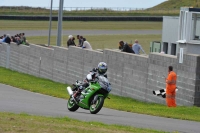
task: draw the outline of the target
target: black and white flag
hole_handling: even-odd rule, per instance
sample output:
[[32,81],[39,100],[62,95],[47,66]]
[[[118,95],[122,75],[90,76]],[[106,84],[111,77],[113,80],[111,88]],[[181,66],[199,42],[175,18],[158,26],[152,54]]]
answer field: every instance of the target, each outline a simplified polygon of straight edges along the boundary
[[[163,96],[161,97],[166,98],[166,89],[159,89],[161,90],[157,90],[153,91],[153,94],[157,96]],[[175,90],[178,91],[178,89]]]

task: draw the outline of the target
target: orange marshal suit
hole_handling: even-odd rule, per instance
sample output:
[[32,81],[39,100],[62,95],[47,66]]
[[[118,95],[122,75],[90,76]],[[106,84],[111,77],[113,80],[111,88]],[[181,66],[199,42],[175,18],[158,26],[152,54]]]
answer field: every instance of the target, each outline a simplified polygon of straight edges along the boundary
[[168,107],[176,107],[176,102],[175,98],[176,94],[176,84],[177,76],[175,72],[171,71],[171,73],[170,71],[166,80],[166,103]]

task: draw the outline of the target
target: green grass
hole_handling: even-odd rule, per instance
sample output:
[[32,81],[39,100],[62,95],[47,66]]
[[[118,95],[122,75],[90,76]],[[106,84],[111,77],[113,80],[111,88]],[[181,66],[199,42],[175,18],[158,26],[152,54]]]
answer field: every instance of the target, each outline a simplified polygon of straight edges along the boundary
[[[109,21],[103,22],[98,22],[90,21],[92,22],[78,21],[63,21],[62,26],[63,24],[63,30],[153,30],[161,30],[162,28],[162,22],[152,22],[130,21],[126,22],[118,21],[114,22]],[[3,30],[48,30],[49,28],[49,22],[47,21],[28,21],[6,20],[0,20],[0,29]],[[52,29],[56,30],[57,28],[57,21],[52,21]]]
[[[119,44],[117,43],[121,40],[123,40],[128,43],[134,43],[134,40],[137,39],[139,40],[139,44],[140,43],[147,54],[149,53],[150,42],[153,41],[161,41],[161,35],[139,35],[133,34],[135,35],[91,35],[83,36],[89,41],[92,46],[93,49],[103,49],[105,48],[118,49]],[[29,43],[38,44],[48,44],[48,37],[46,36],[33,36],[31,37],[27,37],[27,39]],[[62,36],[62,41],[63,47],[66,47],[67,44],[66,44],[68,37],[66,36]],[[52,36],[51,39],[51,45],[55,45],[56,43],[56,36]],[[75,43],[78,44],[78,40],[75,40]],[[74,36],[76,36],[75,34]]]
[[164,9],[162,10],[169,9],[167,10],[172,9],[176,9],[180,10],[180,7],[200,7],[200,0],[169,0],[167,1],[166,1],[152,8],[153,10],[160,9]]
[[[104,107],[120,110],[129,112],[133,112],[142,114],[146,114],[163,117],[180,119],[185,120],[199,121],[200,123],[200,108],[196,107],[191,107],[179,106],[175,108],[169,108],[164,105],[149,103],[142,102],[129,98],[122,97],[118,96],[111,95],[108,97],[112,98],[110,100],[106,99],[105,102]],[[30,75],[19,73],[15,71],[11,71],[11,70],[0,67],[0,83],[6,84],[20,88],[34,92],[36,92],[56,97],[68,99],[69,97],[65,89],[68,85],[51,81],[46,79],[38,78]]]
[[[162,29],[162,22],[135,22],[137,21],[131,22],[124,22],[120,21],[116,22],[85,22],[77,21],[71,22],[63,21],[63,30],[160,30]],[[118,43],[121,39],[129,43],[134,43],[134,39],[138,39],[140,43],[143,47],[147,54],[149,53],[149,46],[151,41],[161,41],[161,35],[136,35],[136,33],[133,33],[133,35],[120,35],[120,31],[119,31],[119,35],[89,35],[85,36],[87,39],[91,44],[94,50],[95,49],[114,48],[118,48]],[[0,20],[0,29],[5,30],[9,33],[9,30],[48,30],[49,25],[48,21],[20,21],[12,20],[14,21],[4,20]],[[38,44],[47,44],[48,42],[48,36],[43,36],[37,35],[39,36],[28,36],[27,39],[29,43]],[[68,37],[66,34],[66,36],[62,36],[62,44],[65,48]],[[56,36],[51,36],[51,45],[56,45]],[[52,30],[56,30],[57,26],[57,22],[53,20],[52,25]],[[78,44],[78,42],[76,39],[76,44]]]
[[56,83],[50,80],[43,79],[35,77],[30,75],[19,73],[15,71],[13,71],[6,69],[0,67],[0,83],[3,83],[8,84],[12,86],[18,87],[24,89],[34,92],[38,92],[42,91],[42,95],[43,94],[49,95],[62,98],[68,98],[66,94],[66,89],[67,85],[66,84]]
[[66,117],[62,118],[55,118],[39,116],[34,116],[23,113],[22,114],[4,113],[0,112],[0,122],[1,120],[0,127],[0,132],[3,133],[15,133],[19,132],[32,133],[93,133],[98,131],[98,133],[164,133],[163,131],[159,131],[147,129],[137,128],[127,126],[113,125],[109,125],[98,122],[84,122]]
[[[138,10],[120,11],[116,11],[109,9],[106,8],[102,9],[97,9],[79,10],[74,10],[70,11],[64,10],[63,15],[64,16],[175,16],[179,15],[180,9],[180,7],[200,7],[200,0],[168,0],[164,2],[151,8],[142,10]],[[50,11],[46,9],[42,8],[38,8],[22,7],[1,7],[0,10],[0,15],[44,15],[49,16]],[[52,13],[53,15],[57,16],[58,14],[58,10],[54,10]]]

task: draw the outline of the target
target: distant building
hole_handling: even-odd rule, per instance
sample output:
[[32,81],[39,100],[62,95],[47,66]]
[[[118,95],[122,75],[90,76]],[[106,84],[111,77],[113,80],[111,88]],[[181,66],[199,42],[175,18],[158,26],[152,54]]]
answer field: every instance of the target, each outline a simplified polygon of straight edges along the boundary
[[179,17],[174,17],[164,16],[163,19],[162,41],[161,51],[163,51],[167,54],[176,55],[180,52],[180,48],[183,48],[184,52],[184,53],[199,54],[200,54],[200,8],[181,8]]

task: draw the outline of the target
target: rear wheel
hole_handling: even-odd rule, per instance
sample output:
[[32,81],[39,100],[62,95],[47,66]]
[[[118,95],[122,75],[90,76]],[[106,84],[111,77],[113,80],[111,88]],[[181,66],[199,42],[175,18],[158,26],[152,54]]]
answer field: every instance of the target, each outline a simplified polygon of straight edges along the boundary
[[102,97],[98,97],[97,101],[95,103],[91,103],[90,108],[90,112],[91,114],[95,114],[99,112],[103,106],[104,102],[104,97],[100,96]]
[[77,110],[79,107],[75,102],[71,96],[70,99],[68,101],[67,106],[69,111],[73,111],[73,112]]

